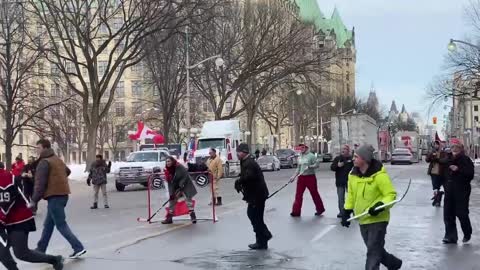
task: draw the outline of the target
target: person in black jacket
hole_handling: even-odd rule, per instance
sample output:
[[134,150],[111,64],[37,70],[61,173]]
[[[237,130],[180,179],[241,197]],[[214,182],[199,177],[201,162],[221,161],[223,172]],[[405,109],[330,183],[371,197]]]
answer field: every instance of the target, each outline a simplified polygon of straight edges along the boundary
[[247,214],[250,220],[256,235],[256,243],[249,245],[249,248],[255,250],[268,249],[268,242],[272,237],[271,233],[264,222],[264,217],[265,203],[269,195],[269,192],[261,169],[254,159],[249,153],[249,148],[247,144],[243,143],[237,147],[237,155],[240,161],[241,170],[240,177],[235,183],[235,189],[239,192],[243,192],[243,198],[248,204]]
[[349,145],[344,145],[341,154],[334,159],[331,165],[331,170],[335,172],[336,183],[338,199],[339,214],[336,216],[341,219],[343,216],[345,200],[345,194],[347,190],[348,182],[348,176],[353,167],[353,162]]
[[433,195],[432,200],[433,200],[432,205],[436,207],[441,207],[442,197],[445,191],[441,191],[441,188],[444,184],[444,172],[445,168],[440,162],[440,160],[446,158],[446,152],[441,149],[441,145],[440,141],[435,141],[433,145],[432,151],[426,157],[426,162],[429,163],[428,173],[431,177],[433,191]]
[[469,157],[465,155],[463,145],[458,139],[453,140],[451,148],[452,153],[440,161],[445,167],[445,180],[444,187],[445,191],[444,210],[445,236],[442,243],[449,244],[457,244],[458,236],[456,225],[456,218],[458,218],[460,222],[462,230],[464,234],[463,242],[466,243],[471,240],[472,230],[472,226],[469,217],[469,199],[471,191],[471,181],[474,177],[474,166],[472,161]]
[[28,162],[23,169],[22,175],[23,189],[24,194],[29,201],[30,201],[32,196],[33,196],[34,186],[34,177],[36,169],[37,164],[38,164],[35,158],[36,157],[30,156]]

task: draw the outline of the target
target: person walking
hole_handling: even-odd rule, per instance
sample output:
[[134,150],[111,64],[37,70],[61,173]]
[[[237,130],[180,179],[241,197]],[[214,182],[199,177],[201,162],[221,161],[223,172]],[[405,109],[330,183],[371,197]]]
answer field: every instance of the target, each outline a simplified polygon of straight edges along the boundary
[[168,190],[170,195],[169,202],[169,211],[165,219],[160,223],[165,224],[172,224],[173,222],[174,210],[179,198],[183,195],[186,201],[192,223],[195,224],[197,221],[193,203],[193,197],[198,193],[189,174],[185,167],[178,163],[176,159],[172,157],[168,157],[166,161],[165,176],[166,180],[168,184]]
[[335,157],[331,165],[331,170],[335,172],[336,186],[337,190],[338,202],[339,214],[336,216],[341,219],[343,216],[345,200],[345,194],[347,190],[348,180],[348,176],[353,167],[353,162],[349,145],[344,145],[341,153],[339,156]]
[[15,183],[16,185],[21,187],[22,191],[23,190],[22,179],[22,173],[25,166],[25,164],[23,160],[20,156],[17,156],[15,160],[15,163],[12,164],[12,173],[14,177]]
[[34,177],[36,169],[37,164],[36,159],[32,156],[30,156],[28,162],[25,166],[22,173],[23,191],[26,197],[30,202],[33,195],[34,185]]
[[382,263],[389,270],[401,269],[402,264],[402,260],[387,252],[384,247],[387,228],[390,218],[390,211],[388,207],[378,210],[375,208],[389,203],[395,200],[397,193],[382,163],[374,158],[374,148],[370,145],[362,145],[355,151],[354,162],[354,167],[349,175],[348,184],[348,192],[344,208],[346,208],[340,225],[348,228],[350,224],[349,220],[351,213],[360,214],[367,210],[369,215],[359,218],[360,230],[362,237],[367,248],[367,257],[365,267],[366,270],[379,270]]
[[255,153],[255,157],[257,160],[260,156],[260,150],[258,149],[256,149]]
[[474,165],[471,159],[465,154],[464,147],[460,140],[456,139],[452,139],[451,153],[444,159],[440,161],[445,167],[445,187],[444,212],[445,234],[443,241],[446,244],[456,244],[458,239],[458,234],[456,224],[456,218],[459,219],[464,236],[463,243],[466,243],[470,241],[472,234],[472,227],[469,215],[469,203],[471,191],[471,181],[474,177]]
[[42,139],[37,142],[37,150],[39,157],[39,163],[36,170],[35,177],[35,186],[30,207],[35,211],[37,208],[38,202],[42,199],[46,200],[48,204],[42,235],[37,245],[37,251],[44,252],[46,251],[55,227],[70,244],[73,249],[73,253],[68,258],[75,259],[83,255],[87,252],[83,245],[73,233],[66,221],[65,208],[69,199],[70,189],[68,181],[68,176],[70,175],[70,171],[63,161],[56,155],[51,147],[50,140]]
[[263,172],[250,153],[249,146],[245,143],[241,143],[237,148],[237,155],[240,161],[240,178],[235,181],[235,188],[238,193],[243,192],[243,200],[247,202],[247,215],[251,223],[256,236],[256,242],[247,246],[253,250],[264,250],[268,249],[268,241],[273,237],[264,221],[265,204],[269,195],[269,191],[264,178]]
[[446,158],[446,152],[442,151],[441,146],[439,141],[435,141],[433,145],[433,151],[426,156],[426,162],[429,163],[428,174],[431,178],[432,186],[433,190],[432,205],[436,207],[440,207],[442,199],[444,192],[440,190],[444,183],[444,172],[445,168],[439,161]]
[[213,203],[218,206],[222,205],[222,198],[219,194],[219,188],[220,180],[223,176],[223,167],[221,158],[217,155],[217,152],[215,148],[211,148],[209,151],[209,158],[207,161],[208,171],[210,172],[213,179],[212,180],[214,195],[213,202],[210,203],[210,205]]
[[301,153],[297,170],[295,175],[290,178],[291,181],[298,177],[296,191],[295,199],[293,204],[292,211],[290,215],[293,217],[300,217],[303,201],[303,195],[306,189],[309,190],[316,208],[315,216],[321,216],[325,211],[324,205],[320,195],[318,191],[316,175],[315,169],[319,167],[318,166],[316,158],[313,154],[309,152],[308,146],[301,144],[299,146],[302,152]]
[[110,161],[107,166],[107,164],[102,155],[96,155],[96,160],[91,166],[89,175],[87,179],[87,185],[90,186],[93,184],[94,196],[94,200],[93,205],[90,209],[98,209],[98,198],[99,192],[101,189],[102,193],[104,202],[104,206],[107,210],[109,208],[107,192],[107,174],[110,173],[112,164]]
[[51,264],[55,270],[59,270],[63,269],[63,260],[62,256],[54,256],[45,254],[29,249],[28,244],[29,233],[36,230],[36,226],[32,211],[28,207],[28,203],[24,198],[20,187],[14,182],[12,174],[6,171],[4,164],[0,161],[0,237],[3,243],[0,244],[0,262],[4,265],[7,270],[18,270],[17,264],[10,253],[10,247],[12,247],[16,258],[31,263],[42,263]]

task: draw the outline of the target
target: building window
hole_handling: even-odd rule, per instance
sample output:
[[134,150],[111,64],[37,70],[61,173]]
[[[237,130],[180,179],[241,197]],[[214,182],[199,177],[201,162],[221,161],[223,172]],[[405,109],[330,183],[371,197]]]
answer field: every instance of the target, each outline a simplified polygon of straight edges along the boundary
[[107,25],[103,22],[102,23],[101,19],[98,19],[99,31],[100,33],[104,34],[108,33],[108,29]]
[[45,97],[46,95],[46,93],[45,86],[42,84],[39,85],[39,91],[38,89],[39,93],[39,97]]
[[99,77],[103,77],[107,70],[108,62],[106,61],[99,61],[98,64],[98,75]]
[[40,74],[44,74],[45,70],[44,63],[38,63],[38,73]]
[[116,136],[117,142],[124,142],[126,139],[126,135],[124,126],[120,125],[119,125],[115,127],[116,132]]
[[213,111],[212,107],[208,101],[204,101],[202,105],[203,105],[203,111],[207,113],[212,113]]
[[56,66],[58,65],[52,64],[51,65],[51,72],[50,70],[51,75],[55,76],[59,76],[60,74],[60,69]]
[[67,62],[69,63],[66,63],[66,67],[67,73],[77,74],[76,73],[76,71],[75,64],[71,62]]
[[123,25],[123,18],[118,17],[113,19],[113,27],[115,31],[118,31]]
[[479,121],[479,117],[478,116],[474,116],[474,121],[477,122]]
[[142,82],[140,81],[132,81],[132,94],[134,97],[138,97],[142,96],[143,92],[142,86]]
[[19,136],[18,134],[19,138],[19,144],[22,145],[23,145],[24,141],[24,135],[23,130],[20,129],[19,132]]
[[117,98],[123,98],[125,96],[125,92],[124,83],[125,82],[121,81],[119,82],[118,83],[116,88],[116,92],[115,93]]
[[350,74],[348,71],[346,74],[346,81],[349,81],[350,79]]
[[142,103],[140,102],[134,102],[130,103],[132,104],[132,112],[135,114],[141,114],[142,112]]
[[226,101],[225,105],[227,112],[230,112],[232,109],[232,99],[230,98],[229,97]]
[[137,64],[131,67],[131,69],[132,73],[141,74],[143,71],[143,66],[140,62],[139,64]]
[[51,88],[52,97],[59,97],[61,96],[61,92],[59,84],[53,84],[52,83]]
[[125,104],[122,102],[119,102],[115,103],[115,115],[118,117],[124,117],[125,115]]
[[105,160],[109,160],[110,158],[110,154],[109,156],[110,152],[109,151],[105,151],[104,154],[104,158]]
[[478,109],[478,105],[474,105],[474,111],[476,111],[477,113]]
[[82,154],[82,161],[86,161],[87,159],[87,155],[86,151],[83,151]]

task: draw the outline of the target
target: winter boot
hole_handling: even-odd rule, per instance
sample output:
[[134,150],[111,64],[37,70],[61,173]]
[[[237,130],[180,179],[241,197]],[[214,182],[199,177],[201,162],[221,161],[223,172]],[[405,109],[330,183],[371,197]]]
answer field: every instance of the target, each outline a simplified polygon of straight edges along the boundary
[[166,218],[160,223],[164,224],[172,224],[173,222],[173,216],[170,212],[169,214],[167,214]]
[[104,205],[105,210],[106,209],[109,209],[110,208],[109,205],[105,204],[107,205]]
[[217,206],[221,206],[222,204],[222,197],[217,197],[216,200],[216,204]]
[[52,265],[53,269],[56,270],[63,270],[64,264],[64,260],[62,256],[55,256],[55,260],[53,264]]
[[98,203],[94,203],[92,207],[90,209],[94,210],[92,209],[98,209]]
[[268,249],[268,245],[267,243],[261,244],[257,242],[257,243],[252,244],[248,245],[249,248],[253,250],[266,250]]
[[191,211],[190,213],[191,221],[194,225],[195,223],[196,225],[197,221],[196,215],[194,211]]

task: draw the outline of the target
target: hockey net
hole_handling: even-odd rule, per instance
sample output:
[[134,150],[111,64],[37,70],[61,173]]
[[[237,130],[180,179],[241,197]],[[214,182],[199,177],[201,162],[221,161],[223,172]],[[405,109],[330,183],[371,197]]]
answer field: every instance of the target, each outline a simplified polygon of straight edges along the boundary
[[[164,219],[164,218],[168,212],[169,205],[168,201],[170,196],[168,189],[168,184],[165,178],[165,174],[163,173],[154,173],[149,177],[147,189],[147,216],[137,218],[138,222],[156,223]],[[190,175],[198,193],[193,199],[194,208],[197,216],[197,221],[210,221],[217,222],[216,209],[215,204],[210,202],[214,201],[214,183],[212,174],[207,171],[201,172],[189,172]],[[181,195],[176,204],[174,214],[174,221],[185,221],[190,220],[188,208],[183,195]]]

